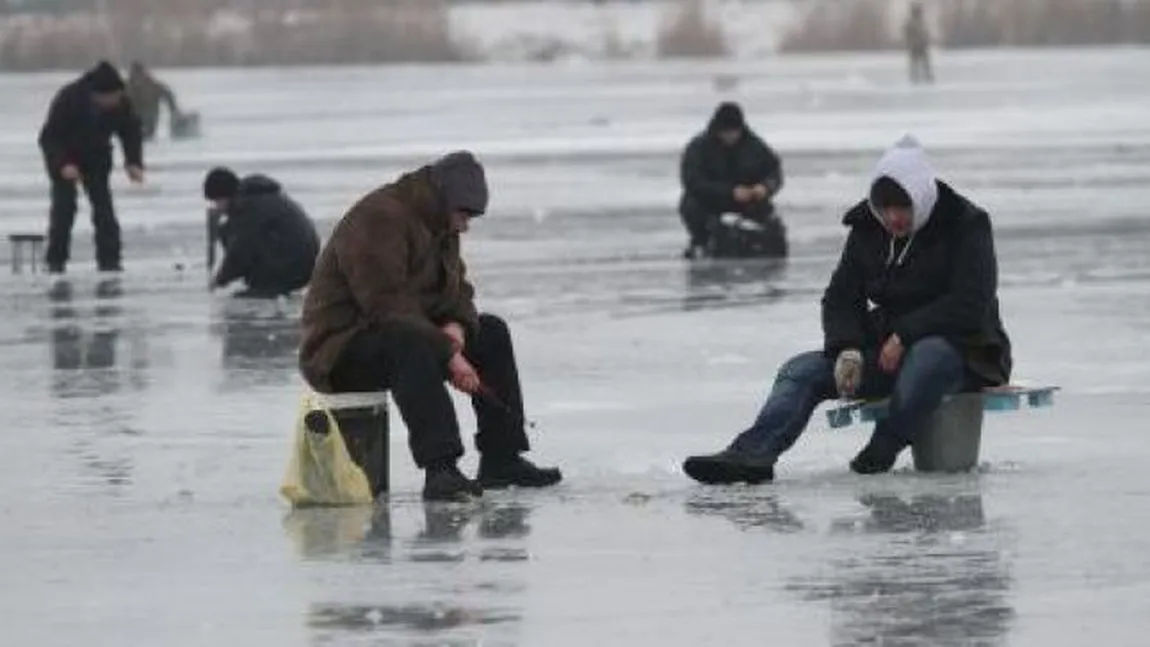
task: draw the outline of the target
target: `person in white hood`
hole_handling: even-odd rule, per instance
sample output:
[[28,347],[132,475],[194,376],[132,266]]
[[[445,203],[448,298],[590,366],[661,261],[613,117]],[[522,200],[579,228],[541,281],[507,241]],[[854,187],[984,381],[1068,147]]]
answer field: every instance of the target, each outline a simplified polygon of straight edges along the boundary
[[773,480],[776,460],[798,440],[818,403],[838,397],[890,397],[889,416],[877,424],[868,445],[849,463],[852,470],[863,475],[890,471],[902,450],[914,442],[917,431],[947,394],[1008,383],[1012,364],[1010,342],[1000,320],[997,293],[997,263],[989,215],[938,178],[918,141],[908,135],[881,157],[866,197],[845,214],[843,221],[850,229],[840,260],[821,301],[825,348],[795,356],[780,368],[770,395],[754,423],[721,452],[687,458],[683,470],[700,483],[767,482]]

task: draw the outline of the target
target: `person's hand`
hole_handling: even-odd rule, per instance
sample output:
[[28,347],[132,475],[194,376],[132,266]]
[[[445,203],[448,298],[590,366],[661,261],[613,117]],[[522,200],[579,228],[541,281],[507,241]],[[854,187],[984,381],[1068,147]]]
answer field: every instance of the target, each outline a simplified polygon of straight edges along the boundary
[[464,349],[465,345],[466,334],[462,325],[456,322],[449,322],[441,327],[441,331],[451,340],[453,353],[459,353]]
[[138,184],[144,182],[144,171],[142,167],[133,165],[129,165],[126,170],[128,177],[132,183]]
[[747,203],[754,199],[754,190],[750,187],[739,185],[733,189],[733,196],[736,202],[743,203]]
[[863,357],[860,351],[856,349],[848,349],[840,352],[836,360],[834,368],[834,379],[840,397],[845,398],[853,397],[857,392],[862,379],[863,367]]
[[455,353],[448,364],[449,380],[452,386],[462,393],[473,395],[477,394],[481,387],[481,380],[475,369],[464,357],[461,353]]
[[81,174],[78,167],[73,164],[66,164],[60,168],[60,177],[69,182],[74,182],[81,179]]
[[751,187],[753,194],[753,198],[760,201],[766,199],[771,192],[765,184],[760,183]]
[[904,354],[904,348],[900,339],[897,334],[892,334],[883,345],[879,360],[879,365],[882,370],[889,374],[893,374],[897,372]]

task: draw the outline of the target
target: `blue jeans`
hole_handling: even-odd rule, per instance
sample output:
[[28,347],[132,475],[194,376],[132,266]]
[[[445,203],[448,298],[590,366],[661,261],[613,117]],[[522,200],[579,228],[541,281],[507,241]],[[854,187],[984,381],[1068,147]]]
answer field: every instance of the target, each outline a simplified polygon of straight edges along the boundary
[[[858,396],[868,398],[890,397],[888,415],[877,423],[874,432],[876,436],[885,435],[904,444],[912,443],[917,430],[940,404],[944,396],[961,391],[966,385],[964,359],[954,346],[941,337],[926,337],[913,344],[906,352],[896,376],[881,372],[877,363],[877,351],[864,352],[864,372]],[[839,397],[833,376],[834,360],[826,358],[822,351],[814,351],[795,356],[784,364],[777,375],[772,391],[752,426],[736,438],[730,448],[775,459],[795,443],[804,430],[814,410],[821,402]]]

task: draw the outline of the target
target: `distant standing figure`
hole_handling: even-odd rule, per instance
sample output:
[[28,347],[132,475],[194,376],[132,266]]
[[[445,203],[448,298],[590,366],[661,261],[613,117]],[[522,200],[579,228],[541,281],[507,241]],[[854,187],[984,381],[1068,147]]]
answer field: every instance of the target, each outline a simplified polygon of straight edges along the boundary
[[931,65],[929,49],[930,41],[930,34],[925,19],[923,8],[920,2],[916,2],[911,5],[909,16],[904,27],[904,34],[905,44],[908,52],[910,68],[910,79],[912,83],[933,83],[934,78]]
[[131,64],[127,84],[127,94],[129,99],[140,118],[144,140],[148,141],[154,138],[159,120],[161,101],[167,105],[169,112],[169,117],[173,122],[177,121],[181,113],[174,95],[169,86],[156,79],[138,60]]
[[314,225],[299,204],[286,195],[277,182],[263,175],[253,175],[240,179],[231,169],[220,167],[209,172],[204,181],[204,194],[218,214],[226,215],[226,220],[219,228],[219,238],[224,248],[224,259],[212,282],[212,288],[222,288],[237,280],[243,280],[248,287],[242,296],[269,298],[288,294],[304,287],[309,281],[319,252],[320,242]]
[[76,182],[82,183],[92,209],[98,268],[103,271],[121,271],[121,245],[120,228],[115,215],[109,183],[112,162],[111,137],[114,132],[121,141],[129,179],[136,184],[144,179],[140,122],[124,92],[125,84],[115,67],[104,60],[75,81],[63,87],[53,99],[39,137],[39,143],[51,183],[51,210],[46,263],[51,273],[63,273],[70,256],[71,233],[77,209]]
[[695,258],[706,253],[719,218],[725,213],[737,213],[762,224],[775,217],[772,199],[783,186],[783,171],[779,157],[746,123],[742,109],[738,104],[727,102],[718,106],[705,131],[694,137],[686,148],[681,161],[681,181],[683,191],[679,209],[681,218],[690,236],[689,244],[684,253],[685,258]]

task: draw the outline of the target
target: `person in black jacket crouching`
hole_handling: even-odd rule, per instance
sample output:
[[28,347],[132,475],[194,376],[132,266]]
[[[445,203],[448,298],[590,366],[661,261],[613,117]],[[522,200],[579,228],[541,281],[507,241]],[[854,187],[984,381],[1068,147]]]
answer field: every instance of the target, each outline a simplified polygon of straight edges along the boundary
[[[786,256],[785,230],[772,202],[784,185],[781,159],[747,123],[742,109],[737,103],[725,102],[717,107],[705,131],[695,136],[685,148],[681,161],[682,196],[679,207],[680,216],[690,238],[683,257],[693,259],[708,255],[723,256],[761,255]],[[738,229],[725,226],[723,214],[739,214],[756,234],[740,234]]]
[[285,194],[277,182],[263,175],[252,175],[241,179],[230,169],[220,167],[209,172],[204,182],[204,197],[212,203],[214,215],[226,215],[226,220],[219,225],[217,234],[224,249],[223,261],[212,282],[212,288],[222,288],[237,280],[243,280],[247,287],[239,296],[269,298],[288,294],[306,286],[310,279],[319,252],[320,242],[314,225],[299,205]]
[[890,397],[888,417],[878,422],[868,444],[849,464],[860,475],[891,470],[900,452],[915,441],[916,432],[947,394],[1008,383],[1012,364],[1010,342],[1000,319],[997,295],[997,263],[989,214],[938,179],[918,142],[907,136],[881,157],[868,196],[846,213],[843,221],[850,229],[841,258],[822,299],[823,349],[798,355],[781,366],[770,395],[754,423],[720,453],[687,458],[683,471],[701,483],[765,482],[773,480],[775,462],[801,435],[818,403],[837,397]]

